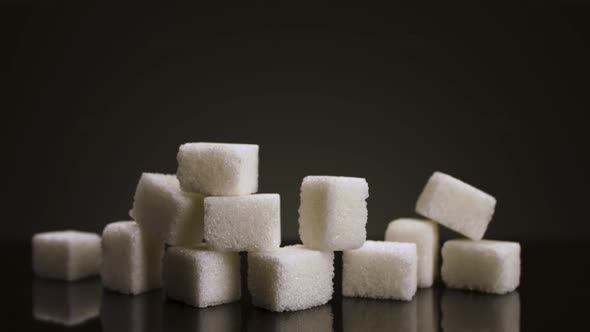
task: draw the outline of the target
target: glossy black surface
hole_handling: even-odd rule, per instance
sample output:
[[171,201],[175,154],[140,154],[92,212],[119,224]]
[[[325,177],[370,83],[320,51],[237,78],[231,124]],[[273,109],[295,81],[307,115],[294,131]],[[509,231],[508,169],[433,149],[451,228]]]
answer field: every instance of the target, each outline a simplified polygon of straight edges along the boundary
[[[439,280],[433,289],[420,289],[412,302],[384,301],[340,297],[341,277],[338,271],[335,280],[335,297],[326,305],[303,311],[287,313],[274,313],[253,307],[246,291],[241,302],[203,309],[199,309],[164,299],[161,290],[133,297],[102,290],[99,279],[89,279],[71,283],[34,278],[29,267],[30,260],[23,258],[22,252],[31,252],[26,244],[5,245],[2,258],[14,271],[5,276],[7,299],[11,305],[8,311],[10,321],[17,324],[21,330],[50,331],[283,331],[363,331],[526,331],[580,328],[586,321],[586,304],[589,291],[585,270],[587,260],[583,259],[589,248],[584,244],[569,243],[523,244],[523,267],[521,285],[517,291],[506,295],[490,295],[446,289]],[[341,256],[336,256],[336,272],[341,268]]]

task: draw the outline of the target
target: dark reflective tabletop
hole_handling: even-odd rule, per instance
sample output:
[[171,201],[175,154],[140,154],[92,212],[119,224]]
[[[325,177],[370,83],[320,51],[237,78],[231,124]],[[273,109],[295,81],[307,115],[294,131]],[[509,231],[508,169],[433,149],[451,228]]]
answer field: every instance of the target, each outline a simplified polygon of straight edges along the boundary
[[[6,248],[4,260],[13,266],[15,273],[5,276],[12,286],[8,288],[10,321],[23,330],[50,331],[289,331],[516,331],[578,328],[585,320],[585,309],[588,292],[584,270],[586,262],[576,259],[588,249],[582,244],[524,245],[521,287],[517,291],[504,295],[492,295],[447,289],[439,280],[432,289],[419,289],[414,299],[409,302],[340,297],[341,276],[338,272],[335,279],[335,295],[333,300],[325,305],[297,312],[275,313],[251,306],[247,291],[240,302],[200,309],[165,299],[161,290],[137,296],[127,296],[104,290],[98,277],[71,283],[35,278],[20,256],[7,254],[16,250],[28,252],[28,247],[23,244]],[[336,271],[341,267],[341,256],[336,254]],[[242,254],[243,273],[247,262]]]

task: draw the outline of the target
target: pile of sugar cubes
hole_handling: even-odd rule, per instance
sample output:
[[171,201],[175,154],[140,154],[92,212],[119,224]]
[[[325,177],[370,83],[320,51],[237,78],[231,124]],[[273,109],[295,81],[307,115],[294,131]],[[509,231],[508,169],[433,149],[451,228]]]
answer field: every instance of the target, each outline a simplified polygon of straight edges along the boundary
[[125,294],[139,294],[162,287],[167,297],[197,307],[207,307],[236,301],[241,299],[240,252],[247,252],[247,286],[255,306],[278,312],[301,310],[328,303],[333,297],[334,251],[343,251],[342,292],[344,296],[410,301],[419,288],[431,287],[437,276],[439,249],[439,223],[467,237],[445,242],[442,248],[442,279],[447,287],[501,294],[510,292],[518,287],[520,278],[520,244],[513,242],[481,240],[494,213],[496,201],[493,197],[451,176],[437,172],[431,176],[416,203],[416,212],[430,220],[405,218],[394,220],[387,227],[384,241],[366,241],[368,182],[362,178],[327,176],[306,176],[300,188],[299,233],[302,244],[281,247],[280,195],[276,194],[258,194],[259,145],[208,143],[188,143],[180,146],[177,156],[178,166],[176,175],[145,173],[139,178],[130,214],[134,221],[121,221],[107,224],[101,236],[92,233],[69,231],[41,233],[33,237],[33,269],[38,276],[67,280],[75,280],[99,274],[105,288]]

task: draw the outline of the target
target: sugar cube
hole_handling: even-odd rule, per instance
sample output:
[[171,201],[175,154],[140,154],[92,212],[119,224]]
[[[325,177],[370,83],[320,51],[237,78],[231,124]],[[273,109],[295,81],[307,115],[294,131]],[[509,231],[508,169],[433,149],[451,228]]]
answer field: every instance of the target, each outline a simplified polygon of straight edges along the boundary
[[160,237],[167,243],[171,245],[195,245],[203,241],[203,204],[204,196],[194,193],[183,192],[175,175],[152,173],[143,173],[140,179],[135,192],[133,207],[129,215],[136,220],[141,228],[151,236]]
[[442,329],[445,331],[453,331],[460,332],[464,331],[517,332],[520,330],[520,300],[518,292],[512,292],[504,295],[492,296],[485,294],[471,293],[459,291],[445,290],[442,296],[441,306],[442,314]]
[[416,212],[437,222],[473,240],[481,240],[494,213],[496,202],[495,198],[484,192],[444,173],[435,172],[430,178],[418,199],[416,206]]
[[238,253],[214,251],[205,245],[200,245],[192,248],[184,247],[169,247],[165,253],[163,274],[164,290],[167,297],[200,308],[238,301],[241,295],[240,282],[240,258]]
[[237,251],[257,251],[274,250],[279,248],[281,239],[280,220],[280,194],[256,194],[245,196],[211,197],[205,198],[204,208],[205,238],[208,244],[216,250]]
[[45,321],[65,326],[73,326],[81,324],[87,321],[98,317],[102,292],[101,282],[96,278],[92,278],[69,283],[57,280],[35,279],[33,283],[33,314],[34,318],[41,321]]
[[181,304],[182,303],[168,301],[164,304],[163,313],[163,327],[162,331],[220,331],[237,332],[242,331],[241,303],[237,302],[220,305],[204,308],[200,308],[197,310],[193,307]]
[[299,234],[304,245],[310,249],[336,251],[360,248],[366,239],[366,225],[368,213],[366,200],[369,196],[368,184],[364,178],[325,176],[308,176],[303,179],[301,187],[299,215]]
[[283,332],[298,331],[334,331],[333,326],[333,315],[331,306],[326,304],[305,310],[289,312],[283,312],[279,314],[262,309],[255,308],[248,314],[248,331],[279,331]]
[[72,281],[91,276],[98,275],[101,259],[101,249],[100,245],[101,239],[99,235],[92,233],[68,230],[64,231],[47,232],[35,234],[32,239],[32,253],[33,270],[36,275],[42,277]]
[[438,272],[439,236],[438,225],[434,222],[427,220],[423,220],[408,218],[401,218],[391,222],[387,228],[385,236],[385,241],[404,242],[415,243],[417,247],[418,261],[418,287],[431,287]]
[[342,323],[343,331],[408,331],[408,332],[417,331],[418,321],[416,301],[414,300],[408,302],[392,301],[380,301],[373,299],[349,298],[342,298]]
[[220,196],[249,195],[258,191],[258,158],[259,146],[250,144],[199,143],[187,143],[180,146],[177,156],[178,166],[177,174],[181,187],[184,191],[200,193],[207,196],[213,195]]
[[412,299],[417,289],[417,253],[416,244],[411,243],[374,241],[368,241],[359,249],[352,250],[343,252],[343,296],[356,297],[395,299],[408,301]]
[[521,250],[520,244],[515,242],[485,240],[473,241],[464,239],[446,241],[442,249],[442,278],[446,285],[451,288],[474,290],[490,293],[502,294],[510,292],[519,286],[521,264],[520,255]]
[[334,270],[333,262],[334,258],[333,252],[324,252],[311,250],[299,245],[295,245],[281,248],[275,251],[259,252],[248,252],[248,287],[252,297],[253,305],[277,312],[301,310],[325,304],[332,298]]
[[131,332],[158,332],[162,331],[162,311],[163,303],[162,292],[156,291],[134,296],[127,296],[112,292],[104,292],[100,310],[100,315],[102,331],[108,332],[112,331]]
[[109,223],[103,231],[102,247],[103,259],[101,270],[102,283],[106,288],[126,294],[137,294],[161,287],[161,266],[164,244],[158,239],[154,239],[141,230],[136,222],[130,221]]

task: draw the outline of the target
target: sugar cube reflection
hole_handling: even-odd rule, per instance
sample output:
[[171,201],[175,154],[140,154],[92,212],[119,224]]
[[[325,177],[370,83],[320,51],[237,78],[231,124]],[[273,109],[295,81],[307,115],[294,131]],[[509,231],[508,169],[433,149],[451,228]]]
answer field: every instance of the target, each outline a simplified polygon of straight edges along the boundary
[[518,291],[503,295],[493,295],[449,290],[445,290],[442,299],[442,326],[444,331],[454,332],[467,331],[520,331],[520,300]]
[[162,305],[164,306],[163,319],[163,330],[168,331],[240,331],[241,323],[241,307],[239,302],[203,308],[198,308],[190,306],[174,301],[167,301]]
[[417,328],[418,332],[434,332],[438,331],[439,323],[439,305],[437,293],[433,288],[426,288],[422,289],[419,289],[414,300],[417,302],[417,319],[418,317]]
[[101,323],[104,332],[122,332],[145,331],[160,331],[162,326],[162,292],[158,291],[150,292],[135,296],[121,294],[105,290],[103,296],[102,304],[100,309]]
[[248,318],[248,331],[279,331],[283,332],[296,331],[333,331],[333,315],[331,306],[328,304],[300,311],[286,312],[272,312],[262,309],[253,307]]
[[416,298],[409,302],[390,300],[379,300],[359,298],[350,298],[344,297],[342,300],[342,315],[343,331],[417,331],[417,324],[418,316]]
[[35,319],[54,323],[66,326],[75,326],[94,318],[98,317],[101,300],[102,286],[99,279],[93,278],[91,279],[86,279],[75,282],[67,282],[54,280],[36,279],[33,282],[33,315]]

